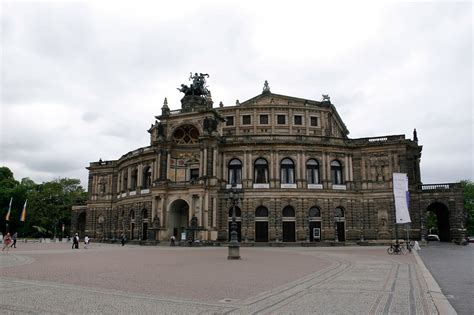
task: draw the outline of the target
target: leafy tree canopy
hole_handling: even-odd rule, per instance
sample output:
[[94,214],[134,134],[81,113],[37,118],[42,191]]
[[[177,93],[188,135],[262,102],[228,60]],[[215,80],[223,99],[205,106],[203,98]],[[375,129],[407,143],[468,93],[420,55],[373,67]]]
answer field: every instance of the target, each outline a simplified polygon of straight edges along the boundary
[[[59,178],[41,184],[37,184],[32,180],[28,178],[24,178],[19,182],[14,179],[13,174],[8,167],[1,167],[0,170],[0,217],[1,230],[5,232],[7,222],[11,231],[18,231],[21,235],[37,236],[42,235],[49,236],[60,233],[62,224],[66,224],[68,230],[71,218],[71,209],[72,205],[83,204],[87,201],[87,193],[80,184],[80,180],[71,178]],[[27,200],[26,220],[23,224],[19,219],[25,200]],[[9,223],[4,220],[9,206],[10,198],[13,198],[11,214]]]
[[466,225],[467,231],[470,236],[474,236],[474,184],[472,181],[468,180],[463,180],[465,181],[461,181],[464,191],[464,206],[467,214]]

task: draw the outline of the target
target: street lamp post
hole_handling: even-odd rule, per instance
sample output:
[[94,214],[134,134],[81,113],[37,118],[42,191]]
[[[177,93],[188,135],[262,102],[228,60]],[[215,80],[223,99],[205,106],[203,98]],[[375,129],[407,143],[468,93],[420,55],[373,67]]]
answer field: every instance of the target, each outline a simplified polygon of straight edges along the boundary
[[306,242],[308,242],[309,244],[310,240],[310,232],[311,234],[310,227],[310,217],[308,214],[307,219],[307,229]]
[[244,212],[244,219],[246,223],[245,236],[245,242],[248,242],[248,232],[249,222],[248,222],[250,218],[249,214],[246,212]]
[[228,260],[236,260],[240,259],[240,245],[238,239],[237,227],[236,216],[236,206],[240,198],[239,193],[241,192],[237,190],[234,185],[229,192],[229,199],[232,205],[232,218],[231,227],[230,240],[228,246]]
[[364,242],[364,238],[363,223],[363,218],[360,218],[360,242]]
[[421,217],[420,222],[421,226],[420,231],[420,240],[423,241],[424,241],[424,228],[425,218],[423,217]]

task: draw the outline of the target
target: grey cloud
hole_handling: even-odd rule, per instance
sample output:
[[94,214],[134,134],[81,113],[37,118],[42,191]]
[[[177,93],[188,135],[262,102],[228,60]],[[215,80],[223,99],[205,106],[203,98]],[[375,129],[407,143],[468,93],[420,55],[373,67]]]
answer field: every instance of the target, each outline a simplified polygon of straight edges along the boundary
[[86,112],[82,114],[82,120],[84,120],[86,122],[91,123],[97,121],[97,120],[100,116],[101,115],[95,112]]
[[[66,4],[3,4],[2,27],[3,64],[2,71],[2,108],[31,104],[39,104],[29,114],[36,115],[43,104],[57,104],[77,113],[77,117],[53,123],[69,127],[46,132],[43,128],[47,121],[36,121],[24,131],[13,130],[12,126],[22,128],[22,117],[7,117],[14,122],[2,134],[15,135],[13,141],[4,136],[1,140],[2,152],[6,147],[9,151],[3,159],[20,160],[33,170],[72,174],[87,178],[83,169],[91,160],[119,158],[122,154],[147,144],[149,136],[146,130],[159,112],[165,96],[173,109],[179,108],[181,96],[176,87],[186,82],[189,72],[210,72],[209,83],[216,107],[219,101],[232,106],[236,99],[243,101],[260,93],[264,80],[269,80],[272,92],[319,100],[322,94],[329,94],[351,133],[350,137],[364,137],[388,134],[406,134],[409,138],[414,127],[419,130],[420,144],[424,145],[422,165],[423,177],[433,181],[456,181],[459,174],[467,173],[472,179],[472,167],[465,167],[465,160],[451,159],[449,153],[454,150],[461,156],[473,155],[459,150],[464,146],[472,146],[472,13],[470,4],[422,4],[412,3],[392,4],[387,7],[375,32],[331,60],[323,62],[299,58],[309,43],[318,42],[313,53],[329,52],[334,48],[319,41],[323,31],[329,35],[332,29],[312,29],[312,20],[306,23],[312,34],[293,47],[286,46],[291,32],[279,35],[280,49],[289,49],[285,60],[274,60],[264,57],[272,52],[265,47],[256,47],[251,40],[263,21],[281,18],[272,14],[250,14],[232,5],[222,6],[203,4],[201,11],[182,15],[166,21],[143,21],[138,17],[134,20],[111,16],[103,17],[100,12],[82,3]],[[454,161],[446,167],[450,171],[436,170],[439,159]],[[351,25],[347,25],[347,33],[335,40],[343,42],[351,37]],[[28,162],[32,155],[38,155],[35,162]],[[291,16],[285,22],[291,29]],[[78,161],[68,166],[67,159]]]

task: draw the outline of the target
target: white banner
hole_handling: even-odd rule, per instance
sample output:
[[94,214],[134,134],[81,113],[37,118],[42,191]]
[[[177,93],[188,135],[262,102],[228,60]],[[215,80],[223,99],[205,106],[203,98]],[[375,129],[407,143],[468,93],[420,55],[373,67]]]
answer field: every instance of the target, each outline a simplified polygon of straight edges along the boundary
[[408,181],[407,174],[403,173],[393,173],[393,188],[395,204],[396,218],[396,224],[410,223],[411,221],[408,208],[409,204],[409,200]]

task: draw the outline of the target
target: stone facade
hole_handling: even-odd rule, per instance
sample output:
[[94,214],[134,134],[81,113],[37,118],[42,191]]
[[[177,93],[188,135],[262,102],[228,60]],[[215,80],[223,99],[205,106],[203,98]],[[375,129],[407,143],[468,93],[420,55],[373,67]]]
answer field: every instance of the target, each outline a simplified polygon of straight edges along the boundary
[[[392,176],[394,172],[406,173],[409,179],[411,223],[409,227],[410,238],[420,239],[425,232],[424,225],[427,210],[438,214],[442,239],[448,241],[461,237],[463,230],[463,199],[461,187],[457,184],[422,185],[420,168],[421,148],[415,134],[413,141],[400,134],[371,138],[351,139],[347,129],[330,100],[315,101],[274,94],[267,87],[262,94],[234,106],[213,107],[211,96],[187,95],[182,98],[182,109],[170,111],[166,99],[161,112],[148,131],[150,135],[150,145],[125,154],[117,160],[92,162],[89,167],[88,206],[73,207],[73,229],[100,239],[117,239],[124,233],[128,239],[160,241],[167,240],[174,234],[179,239],[184,235],[206,241],[227,241],[229,237],[229,224],[233,210],[229,196],[230,187],[238,188],[240,193],[236,209],[239,239],[244,242],[296,242],[384,240],[395,238],[394,199],[392,189]],[[407,233],[404,226],[400,231],[401,236]]]

